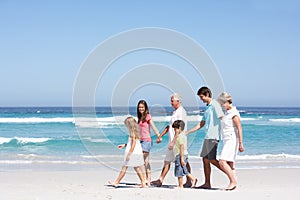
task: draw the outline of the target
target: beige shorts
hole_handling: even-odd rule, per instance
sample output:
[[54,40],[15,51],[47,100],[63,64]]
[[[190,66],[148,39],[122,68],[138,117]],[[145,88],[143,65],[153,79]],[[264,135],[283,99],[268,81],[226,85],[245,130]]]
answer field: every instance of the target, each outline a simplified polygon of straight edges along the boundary
[[174,150],[170,150],[168,149],[166,154],[165,159],[164,161],[169,162],[174,162],[175,160],[175,154]]

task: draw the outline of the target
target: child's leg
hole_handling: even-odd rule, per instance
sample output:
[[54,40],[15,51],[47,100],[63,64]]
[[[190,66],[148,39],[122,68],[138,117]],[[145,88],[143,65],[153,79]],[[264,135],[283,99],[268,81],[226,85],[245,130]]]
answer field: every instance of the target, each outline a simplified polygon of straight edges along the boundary
[[108,182],[111,184],[115,187],[117,187],[120,182],[125,175],[128,167],[127,166],[123,166],[120,172],[118,178],[112,183],[113,182]]
[[135,171],[136,171],[139,178],[141,182],[141,187],[146,187],[145,179],[144,174],[142,168],[143,167],[145,166],[140,166],[138,167],[134,167]]
[[150,185],[151,179],[151,169],[149,161],[149,152],[144,152],[143,156],[144,156],[145,169],[146,177],[146,181],[148,185]]
[[178,177],[178,186],[179,188],[183,188],[183,178],[182,177]]
[[[186,180],[186,184],[185,182],[184,187],[191,187],[192,185],[192,181],[187,175]],[[188,161],[186,163],[186,167],[189,173],[191,173],[191,167]]]
[[193,175],[189,173],[189,174],[186,175],[186,176],[190,181],[191,179],[192,185],[191,186],[192,188],[196,186],[197,182],[197,180]]

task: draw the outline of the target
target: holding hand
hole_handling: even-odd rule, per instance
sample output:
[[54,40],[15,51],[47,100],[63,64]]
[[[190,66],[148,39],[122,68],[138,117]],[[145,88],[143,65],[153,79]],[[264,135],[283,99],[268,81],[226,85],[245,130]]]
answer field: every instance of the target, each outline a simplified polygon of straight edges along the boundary
[[117,148],[121,149],[125,147],[127,145],[125,144],[121,144],[117,146],[119,147]]
[[156,139],[156,143],[161,143],[162,139],[161,136],[158,136],[157,141]]

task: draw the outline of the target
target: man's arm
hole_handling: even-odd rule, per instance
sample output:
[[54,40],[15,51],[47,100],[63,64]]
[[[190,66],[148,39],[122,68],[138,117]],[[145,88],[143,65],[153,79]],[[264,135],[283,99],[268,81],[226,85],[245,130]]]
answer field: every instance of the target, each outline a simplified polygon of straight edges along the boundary
[[196,131],[200,129],[205,125],[205,121],[202,120],[202,121],[191,129],[187,131],[186,130],[186,135],[187,135]]
[[169,125],[167,126],[166,126],[162,133],[159,135],[156,141],[156,143],[160,143],[162,141],[162,137],[167,133],[169,129]]

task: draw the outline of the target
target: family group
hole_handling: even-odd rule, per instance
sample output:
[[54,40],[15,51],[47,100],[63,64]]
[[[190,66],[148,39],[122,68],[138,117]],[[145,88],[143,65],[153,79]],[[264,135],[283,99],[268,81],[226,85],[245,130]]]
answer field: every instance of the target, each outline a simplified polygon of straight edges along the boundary
[[[134,167],[141,182],[141,187],[147,187],[151,185],[161,187],[164,180],[170,168],[171,163],[175,163],[174,175],[178,178],[178,188],[188,187],[195,188],[211,189],[211,183],[210,179],[211,173],[211,165],[213,165],[225,173],[229,179],[229,183],[225,190],[234,190],[237,186],[237,179],[234,164],[238,151],[243,152],[244,150],[242,136],[242,128],[240,120],[240,115],[236,107],[232,105],[232,98],[229,94],[225,92],[219,95],[218,101],[212,98],[211,90],[207,87],[201,87],[197,93],[199,97],[206,105],[202,119],[196,126],[187,131],[187,115],[185,110],[182,105],[182,101],[181,97],[178,93],[174,93],[171,97],[171,104],[174,109],[169,124],[161,133],[157,130],[150,114],[146,101],[142,100],[138,102],[137,109],[137,121],[132,117],[126,118],[124,122],[129,132],[129,136],[127,144],[118,145],[118,149],[126,147],[124,161],[122,168],[118,177],[115,181],[108,182],[113,186],[117,187],[124,176],[128,167]],[[197,187],[197,179],[191,173],[191,167],[188,160],[187,141],[187,135],[200,129],[203,128],[205,135],[200,156],[202,157],[205,181],[203,184]],[[157,137],[156,143],[160,143],[164,135],[168,133],[169,138],[168,147],[163,166],[160,176],[157,180],[151,181],[151,169],[149,161],[149,154],[151,149],[152,143],[150,131],[150,127],[152,128]],[[222,137],[223,145],[221,153],[217,161],[217,150],[220,137]],[[183,184],[183,177],[186,177],[186,183]]]

